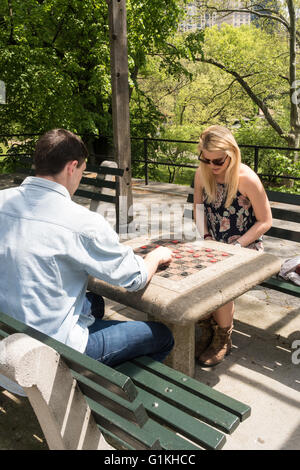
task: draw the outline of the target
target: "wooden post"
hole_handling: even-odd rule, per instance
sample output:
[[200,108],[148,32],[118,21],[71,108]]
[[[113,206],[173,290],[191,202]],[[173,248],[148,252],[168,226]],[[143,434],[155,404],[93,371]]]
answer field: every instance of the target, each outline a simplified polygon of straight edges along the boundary
[[130,126],[129,113],[129,98],[128,65],[127,30],[126,11],[126,0],[107,0],[109,12],[110,47],[111,65],[112,99],[113,132],[113,136],[115,159],[119,167],[124,169],[124,175],[120,180],[117,194],[116,221],[116,231],[121,234],[127,233],[128,225],[132,220],[128,214],[128,209],[132,207],[131,160]]

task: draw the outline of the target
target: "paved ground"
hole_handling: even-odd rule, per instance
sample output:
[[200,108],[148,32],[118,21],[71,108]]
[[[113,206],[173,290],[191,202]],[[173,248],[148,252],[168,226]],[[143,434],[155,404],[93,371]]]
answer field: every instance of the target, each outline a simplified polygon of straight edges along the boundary
[[[300,364],[293,364],[292,357],[300,361],[300,341],[298,347],[299,353],[292,347],[295,341],[300,339],[300,316],[299,299],[260,287],[257,287],[237,299],[232,354],[220,365],[210,369],[196,367],[196,379],[197,379],[252,406],[252,414],[228,439],[223,449],[278,450],[300,450]],[[0,449],[48,449],[35,417],[26,399],[20,399],[2,390],[0,394]],[[137,231],[149,223],[150,205],[172,204],[176,215],[180,212],[180,206],[185,203],[187,188],[168,185],[153,184],[148,188],[136,181],[133,202],[143,204],[139,207],[140,215],[140,225],[136,227]],[[298,255],[300,251],[299,244],[286,242],[266,237],[264,249],[284,259]],[[144,314],[107,300],[106,316],[116,319],[127,319],[145,318]],[[145,207],[148,214],[145,221]],[[174,203],[179,205],[174,209]]]

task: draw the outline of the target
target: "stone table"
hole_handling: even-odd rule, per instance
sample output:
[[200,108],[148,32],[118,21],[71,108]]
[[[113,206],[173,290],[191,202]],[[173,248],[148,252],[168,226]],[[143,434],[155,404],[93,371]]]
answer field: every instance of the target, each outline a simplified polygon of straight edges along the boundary
[[[165,277],[163,272],[157,272],[145,288],[137,292],[129,292],[123,288],[113,286],[93,277],[89,279],[88,289],[96,293],[125,305],[147,313],[149,320],[161,321],[171,329],[175,339],[175,348],[165,361],[168,365],[190,376],[194,376],[195,364],[195,324],[201,319],[219,307],[236,298],[279,271],[282,262],[275,255],[213,241],[198,240],[191,242],[185,242],[189,249],[193,250],[196,255],[206,250],[211,250],[219,255],[220,262],[202,262],[205,268],[193,270],[193,273],[184,276],[172,275]],[[126,242],[135,250],[143,253],[142,247],[148,246],[154,241],[146,237],[140,237]],[[176,249],[176,241],[170,239],[169,246]]]

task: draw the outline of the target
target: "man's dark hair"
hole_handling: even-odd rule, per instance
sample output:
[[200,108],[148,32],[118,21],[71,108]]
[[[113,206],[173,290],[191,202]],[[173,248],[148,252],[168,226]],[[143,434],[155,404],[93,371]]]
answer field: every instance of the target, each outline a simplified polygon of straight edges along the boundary
[[64,129],[54,129],[45,133],[37,142],[34,154],[35,171],[37,175],[55,175],[61,172],[65,166],[69,161],[76,160],[78,161],[78,166],[81,166],[88,156],[88,152],[86,147],[81,138],[71,132]]

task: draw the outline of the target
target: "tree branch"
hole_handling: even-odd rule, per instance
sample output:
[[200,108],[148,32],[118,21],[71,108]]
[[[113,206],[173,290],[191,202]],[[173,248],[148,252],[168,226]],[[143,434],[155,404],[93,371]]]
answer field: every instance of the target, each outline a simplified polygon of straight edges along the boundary
[[8,0],[8,12],[10,19],[10,31],[9,44],[11,45],[15,45],[16,43],[15,39],[14,38],[14,31],[13,18],[13,14],[12,1],[10,0]]
[[275,121],[270,112],[264,101],[255,94],[251,88],[241,75],[234,71],[229,69],[222,64],[212,59],[196,58],[196,61],[207,63],[213,65],[235,77],[237,81],[242,87],[253,101],[262,111],[266,119],[273,129],[282,137],[287,141],[287,138],[284,131],[279,124]]
[[288,81],[288,84],[290,82],[289,77],[285,76],[284,76],[281,74],[278,75],[278,76],[283,79],[287,81]]

